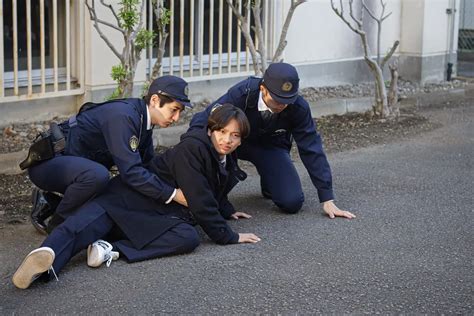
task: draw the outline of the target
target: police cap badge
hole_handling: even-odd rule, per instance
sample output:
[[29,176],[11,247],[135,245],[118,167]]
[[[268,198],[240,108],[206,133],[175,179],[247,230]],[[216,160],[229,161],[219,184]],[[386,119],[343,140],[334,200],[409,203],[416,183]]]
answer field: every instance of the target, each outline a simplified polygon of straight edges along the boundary
[[285,92],[287,92],[291,91],[292,87],[293,87],[292,83],[287,81],[288,82],[284,82],[281,87],[281,90]]

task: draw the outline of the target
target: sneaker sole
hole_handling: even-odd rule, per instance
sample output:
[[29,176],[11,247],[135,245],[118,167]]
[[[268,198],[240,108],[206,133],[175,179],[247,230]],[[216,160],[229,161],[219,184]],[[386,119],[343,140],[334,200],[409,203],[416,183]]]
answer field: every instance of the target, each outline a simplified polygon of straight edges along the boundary
[[46,247],[42,247],[35,250],[28,254],[22,263],[13,276],[12,280],[14,284],[17,288],[24,289],[28,288],[35,279],[41,274],[47,271],[52,265],[54,261],[55,255],[52,249]]
[[[102,265],[103,261],[97,259],[98,258],[100,257],[96,248],[91,246],[93,245],[91,243],[88,247],[87,252],[87,265],[94,268],[99,267]],[[97,260],[95,260],[91,259],[94,258]]]
[[[97,247],[93,247],[91,243],[87,249],[87,265],[90,267],[96,268],[101,266],[106,261],[98,259],[103,257],[97,252],[99,251]],[[112,250],[112,252],[113,261],[118,260],[119,256],[120,256],[118,252],[113,252]]]

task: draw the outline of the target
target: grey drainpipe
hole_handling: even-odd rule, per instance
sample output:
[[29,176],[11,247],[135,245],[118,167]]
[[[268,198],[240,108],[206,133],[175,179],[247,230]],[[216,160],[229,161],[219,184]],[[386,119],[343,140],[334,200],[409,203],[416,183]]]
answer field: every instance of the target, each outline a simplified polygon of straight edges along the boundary
[[446,11],[446,12],[450,17],[449,38],[450,36],[447,69],[447,81],[451,81],[452,77],[454,63],[455,63],[453,51],[454,51],[454,32],[455,27],[456,5],[456,0],[450,0],[450,6]]

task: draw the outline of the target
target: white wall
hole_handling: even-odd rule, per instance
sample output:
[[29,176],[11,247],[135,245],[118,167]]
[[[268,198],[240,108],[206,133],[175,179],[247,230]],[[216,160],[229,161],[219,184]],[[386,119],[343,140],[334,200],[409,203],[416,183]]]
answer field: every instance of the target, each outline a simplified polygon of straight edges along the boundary
[[[85,80],[86,86],[93,87],[92,89],[100,89],[106,87],[113,87],[115,83],[110,76],[111,72],[112,66],[119,65],[120,61],[100,36],[90,19],[87,7],[85,10],[86,20],[85,24],[86,28],[85,38],[86,44],[86,62],[86,75]],[[123,37],[121,33],[107,26],[99,25],[102,31],[116,48],[121,55],[124,44]],[[96,1],[96,10],[99,18],[113,23],[115,20],[109,9],[101,5],[99,1]],[[146,62],[143,60],[145,55],[142,55],[142,59],[137,68],[137,72],[135,77],[136,81],[144,81],[146,74]],[[120,0],[111,0],[106,3],[113,3],[118,4]]]
[[[285,52],[285,58],[288,62],[299,64],[333,61],[344,59],[362,58],[363,54],[360,37],[349,28],[331,9],[330,0],[310,0],[296,9],[288,34],[288,45]],[[388,0],[386,10],[393,13],[383,24],[382,29],[381,51],[382,55],[392,46],[394,41],[400,38],[401,0]],[[376,24],[365,13],[364,22],[364,28],[367,34],[372,55],[376,55]],[[343,1],[345,14],[349,12],[348,1]],[[289,1],[285,1],[285,9],[284,18],[289,7]],[[339,8],[339,0],[334,2]],[[355,11],[360,14],[360,8]],[[380,7],[376,5],[374,9]]]
[[451,0],[425,0],[423,32],[423,55],[432,54],[443,54],[448,52],[449,48],[449,21],[450,15],[446,14],[446,10],[450,5]]

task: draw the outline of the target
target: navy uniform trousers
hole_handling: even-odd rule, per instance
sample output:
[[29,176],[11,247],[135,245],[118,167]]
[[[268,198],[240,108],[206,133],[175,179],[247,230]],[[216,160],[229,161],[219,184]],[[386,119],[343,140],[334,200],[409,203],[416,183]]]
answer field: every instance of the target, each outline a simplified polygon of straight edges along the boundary
[[267,198],[271,198],[274,203],[283,211],[289,213],[297,213],[301,208],[304,202],[304,195],[300,179],[296,169],[292,161],[288,150],[282,148],[266,146],[265,147],[249,143],[243,143],[237,150],[239,159],[245,160],[251,162],[256,168],[260,176],[262,192]]
[[[55,253],[55,259],[53,263],[53,268],[57,273],[68,263],[71,258],[89,245],[97,240],[106,238],[112,231],[116,232],[116,225],[103,207],[92,200],[81,207],[64,221],[62,224],[55,228],[52,232],[44,241],[41,246],[52,248]],[[200,238],[195,228],[187,222],[182,221],[169,229],[146,245],[140,249],[135,248],[131,243],[122,233],[115,233],[117,240],[113,244],[114,250],[118,250],[130,262],[135,262],[169,255],[182,254],[193,251],[200,244]],[[165,216],[157,214],[156,216]]]
[[60,215],[63,219],[69,217],[77,207],[83,204],[96,194],[104,190],[109,180],[109,172],[105,166],[99,163],[86,158],[73,156],[63,156],[61,155],[45,161],[38,165],[28,169],[30,179],[35,185],[43,190],[53,192],[58,192],[64,195],[56,210],[56,214]]

